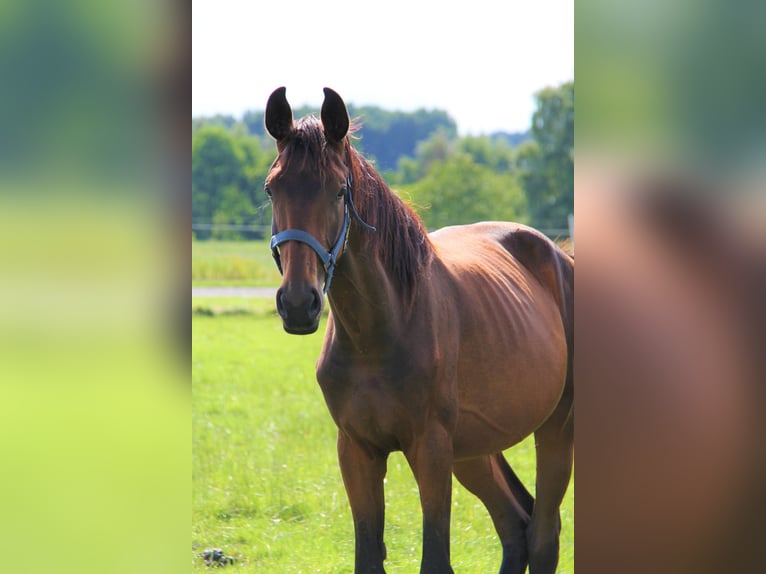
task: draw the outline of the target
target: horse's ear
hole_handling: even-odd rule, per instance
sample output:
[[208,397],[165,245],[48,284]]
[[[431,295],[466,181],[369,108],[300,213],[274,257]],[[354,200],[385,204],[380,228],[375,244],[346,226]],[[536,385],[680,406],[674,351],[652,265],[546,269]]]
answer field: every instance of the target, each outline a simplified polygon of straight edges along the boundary
[[279,87],[270,96],[267,103],[264,120],[266,129],[273,138],[279,142],[285,139],[291,131],[293,126],[293,117],[291,108],[286,98],[286,87]]
[[344,102],[340,96],[332,89],[325,87],[324,90],[325,98],[321,110],[321,119],[326,137],[329,143],[340,143],[346,135],[349,129],[350,122],[348,113]]

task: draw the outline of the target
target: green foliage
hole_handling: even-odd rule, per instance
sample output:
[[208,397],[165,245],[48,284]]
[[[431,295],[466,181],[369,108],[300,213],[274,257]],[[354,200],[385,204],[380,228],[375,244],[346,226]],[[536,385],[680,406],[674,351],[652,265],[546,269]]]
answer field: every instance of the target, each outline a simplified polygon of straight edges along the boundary
[[531,222],[539,228],[567,228],[567,216],[574,211],[574,82],[568,82],[557,88],[546,88],[536,94],[537,108],[533,115],[531,132],[533,140],[519,145],[518,164],[520,168],[522,184],[527,196]]
[[525,219],[525,198],[516,178],[511,172],[499,173],[491,167],[478,163],[465,152],[442,161],[434,162],[424,178],[403,188],[418,211],[428,229],[436,229],[447,225],[478,222],[484,220],[502,220],[521,221]]
[[[414,155],[416,145],[438,131],[445,133],[449,139],[456,139],[457,129],[455,121],[444,111],[420,109],[412,112],[389,111],[373,106],[360,107],[348,104],[349,115],[359,120],[362,126],[356,146],[366,157],[375,161],[378,169],[382,171],[394,170],[400,158]],[[242,123],[250,135],[267,138],[264,127],[264,111],[248,111],[243,114]],[[295,118],[311,114],[316,115],[316,110],[306,106],[292,110]],[[210,118],[219,124],[229,119],[225,117]]]
[[454,140],[457,136],[457,128],[455,122],[445,112],[437,110],[431,111],[420,109],[414,112],[391,112],[373,107],[357,108],[349,105],[349,111],[352,117],[359,117],[362,122],[361,138],[357,142],[357,148],[376,162],[376,166],[382,170],[395,169],[400,158],[412,156],[415,152],[417,144],[437,132],[444,134],[448,138]]
[[[574,82],[568,82],[556,87],[548,87],[538,92],[529,132],[518,134],[497,133],[490,136],[458,137],[455,122],[443,111],[390,112],[376,107],[349,107],[350,116],[362,118],[362,125],[354,144],[365,156],[373,160],[386,181],[414,203],[429,229],[489,219],[525,222],[544,230],[566,229],[574,201],[573,164],[574,123]],[[273,140],[264,132],[263,111],[247,111],[240,119],[223,115],[193,119],[192,166],[193,219],[196,224],[217,224],[236,227],[214,231],[196,226],[195,239],[257,239],[267,235],[270,218],[267,199],[262,190],[269,166],[276,154]],[[317,112],[313,108],[294,108],[295,118]],[[243,226],[260,226],[260,231],[241,230]]]
[[424,178],[428,173],[432,165],[437,162],[444,162],[455,155],[455,141],[444,130],[438,130],[428,139],[418,143],[415,149],[415,158],[405,157],[399,160],[399,171],[397,175],[397,183],[404,184],[413,183]]
[[506,140],[501,138],[494,139],[486,136],[468,136],[457,141],[457,151],[470,155],[474,162],[480,165],[486,166],[498,172],[508,172],[512,170],[514,165],[513,150]]
[[192,130],[193,134],[205,127],[222,127],[227,130],[232,130],[237,123],[236,117],[229,115],[217,114],[214,116],[192,118]]
[[[192,213],[194,222],[233,225],[268,225],[270,216],[263,207],[266,198],[262,191],[270,160],[269,155],[259,140],[246,135],[234,133],[219,125],[209,125],[199,128],[194,134],[192,140]],[[198,229],[195,236],[199,239],[215,238],[228,239],[258,236],[258,234],[235,230],[210,231],[205,229]]]
[[515,158],[513,149],[505,141],[483,136],[453,139],[443,131],[437,131],[429,139],[419,143],[416,149],[416,157],[403,159],[399,161],[398,183],[403,195],[411,201],[430,230],[449,225],[489,220],[509,220],[523,222],[527,220],[525,198],[514,171]]

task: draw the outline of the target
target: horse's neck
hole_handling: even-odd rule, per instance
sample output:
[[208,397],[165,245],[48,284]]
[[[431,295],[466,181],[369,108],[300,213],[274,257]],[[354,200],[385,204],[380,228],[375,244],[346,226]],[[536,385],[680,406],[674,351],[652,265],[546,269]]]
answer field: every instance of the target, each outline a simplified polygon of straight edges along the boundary
[[340,336],[344,336],[356,344],[363,344],[366,339],[373,337],[379,340],[382,335],[395,338],[404,326],[401,313],[394,311],[402,307],[400,296],[393,279],[383,265],[374,255],[364,251],[364,247],[353,247],[350,243],[348,251],[342,255],[329,296],[335,326]]
[[[380,180],[377,188],[368,191],[376,197],[375,216],[369,223],[378,227],[374,230],[365,229],[353,221],[348,244],[339,261],[330,295],[330,303],[337,328],[345,332],[352,340],[371,333],[378,338],[382,335],[395,340],[408,328],[410,314],[414,308],[416,275],[424,271],[424,267],[430,260],[430,244],[426,237],[420,236],[424,231],[419,221]],[[369,166],[364,163],[355,175],[358,182],[362,181]],[[380,245],[380,238],[387,238],[388,245]],[[415,250],[409,248],[417,246]]]

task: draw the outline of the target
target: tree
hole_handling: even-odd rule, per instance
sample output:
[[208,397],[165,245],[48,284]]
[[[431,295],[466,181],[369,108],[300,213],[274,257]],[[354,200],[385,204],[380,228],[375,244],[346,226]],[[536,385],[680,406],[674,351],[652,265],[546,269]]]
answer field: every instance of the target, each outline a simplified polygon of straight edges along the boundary
[[[260,204],[259,198],[268,165],[267,156],[259,141],[249,136],[243,135],[236,136],[221,126],[208,126],[200,128],[192,137],[192,214],[194,223],[241,224],[261,223],[267,217],[256,206]],[[211,236],[210,230],[199,230],[195,236],[201,240]]]
[[215,239],[228,240],[234,240],[241,239],[246,233],[238,229],[231,229],[224,226],[241,225],[251,223],[257,214],[257,209],[249,199],[247,195],[243,193],[235,186],[227,186],[220,191],[218,203],[212,215],[212,223],[221,227],[212,230],[211,236]]
[[478,164],[467,154],[459,154],[446,160],[433,163],[426,177],[417,182],[403,188],[403,196],[409,197],[428,229],[436,229],[448,225],[477,222],[484,220],[509,220],[522,222],[526,220],[525,198],[516,177],[510,173],[498,173],[490,167]]
[[413,112],[393,112],[374,107],[356,107],[350,104],[349,111],[352,117],[359,117],[361,121],[360,138],[357,143],[358,149],[367,156],[375,160],[377,169],[384,171],[396,169],[400,158],[414,155],[418,144],[438,131],[444,133],[448,139],[454,139],[457,135],[456,123],[444,111],[419,109]]
[[510,172],[514,167],[514,155],[511,147],[504,138],[492,138],[485,136],[468,136],[458,140],[457,145],[458,151],[470,155],[475,163],[489,167],[498,172]]
[[[567,228],[567,217],[573,210],[574,83],[568,82],[556,87],[545,88],[536,94],[536,107],[529,132],[458,138],[455,122],[443,111],[392,112],[376,107],[349,107],[350,116],[362,118],[362,126],[354,145],[367,157],[375,160],[376,167],[391,185],[397,186],[414,201],[429,228],[489,219],[527,222],[544,230]],[[271,213],[263,189],[263,183],[275,154],[273,140],[264,133],[263,111],[248,111],[239,119],[229,116],[193,119],[192,172],[194,222],[268,226]],[[316,111],[305,106],[293,110],[298,118]],[[209,231],[201,230],[196,235],[201,239],[212,236]],[[254,237],[251,233],[239,233],[235,236]]]
[[574,172],[573,157],[574,135],[574,82],[567,82],[556,88],[545,88],[536,94],[537,107],[533,115],[531,130],[532,140],[519,145],[516,161],[521,173],[521,179],[528,201],[531,224],[543,229],[565,229],[567,225],[567,217],[574,210]]
[[404,184],[413,183],[425,177],[434,163],[446,161],[455,155],[454,137],[444,130],[439,129],[427,139],[418,143],[415,149],[415,157],[403,157],[399,159],[398,166],[397,183]]
[[237,123],[237,119],[230,115],[217,114],[213,116],[205,116],[194,118],[192,118],[192,132],[195,133],[199,130],[205,127],[218,126],[225,128],[227,130],[231,130]]

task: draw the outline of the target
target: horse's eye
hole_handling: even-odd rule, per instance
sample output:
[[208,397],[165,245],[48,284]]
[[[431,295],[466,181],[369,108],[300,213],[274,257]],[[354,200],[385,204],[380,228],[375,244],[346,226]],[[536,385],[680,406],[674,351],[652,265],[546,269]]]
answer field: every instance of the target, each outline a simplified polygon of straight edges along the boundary
[[347,192],[347,189],[344,185],[339,191],[336,197],[337,200],[339,200],[343,199]]
[[273,197],[272,196],[272,193],[270,187],[267,185],[264,186],[264,191],[269,198]]

